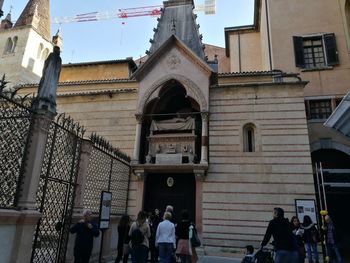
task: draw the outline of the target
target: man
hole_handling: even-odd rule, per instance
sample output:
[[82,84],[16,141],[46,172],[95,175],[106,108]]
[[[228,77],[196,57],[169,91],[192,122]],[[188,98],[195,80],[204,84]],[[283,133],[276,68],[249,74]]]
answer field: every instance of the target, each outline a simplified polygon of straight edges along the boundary
[[332,221],[329,215],[326,215],[324,219],[325,219],[325,224],[326,225],[322,226],[322,229],[325,234],[326,238],[326,242],[327,252],[329,257],[329,261],[330,263],[334,262],[334,258],[333,253],[334,252],[336,258],[338,263],[342,263],[343,262],[339,249],[337,242],[339,237],[336,232]]
[[273,219],[270,221],[263,240],[261,244],[262,247],[267,245],[272,236],[274,240],[274,245],[276,250],[275,263],[298,263],[298,249],[295,238],[294,238],[291,227],[288,221],[288,219],[284,218],[284,210],[281,208],[274,208],[273,215]]
[[170,212],[165,212],[164,215],[163,219],[165,219],[160,223],[159,223],[156,234],[156,239],[155,244],[159,249],[159,253],[160,263],[171,263],[171,261],[173,257],[173,251],[174,251],[176,247],[175,234],[175,228],[174,224],[170,222],[171,216]]
[[93,238],[99,236],[99,230],[96,224],[92,220],[92,211],[89,209],[85,209],[83,212],[83,219],[82,219],[72,227],[70,229],[70,233],[76,233],[75,245],[74,246],[74,257],[75,259],[74,263],[88,263],[90,258],[93,246]]

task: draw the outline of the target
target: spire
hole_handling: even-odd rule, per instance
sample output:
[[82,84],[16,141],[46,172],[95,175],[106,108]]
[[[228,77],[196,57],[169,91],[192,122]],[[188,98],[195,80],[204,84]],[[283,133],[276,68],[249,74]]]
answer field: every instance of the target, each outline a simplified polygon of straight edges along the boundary
[[23,26],[27,26],[32,25],[38,32],[40,34],[45,38],[49,40],[51,39],[50,26],[50,0],[29,0],[29,1],[23,11],[16,23],[14,27]]
[[11,16],[12,6],[10,10],[10,11],[5,18],[5,20],[4,18],[1,22],[0,29],[8,29],[12,28],[13,24],[11,20]]
[[154,38],[150,41],[152,44],[150,50],[147,54],[151,54],[155,51],[170,37],[174,35],[182,41],[189,48],[202,59],[205,59],[201,37],[199,33],[199,26],[196,22],[196,16],[193,12],[194,5],[193,0],[170,0],[164,2],[164,6],[163,10],[162,15],[158,20],[158,26],[154,30]]

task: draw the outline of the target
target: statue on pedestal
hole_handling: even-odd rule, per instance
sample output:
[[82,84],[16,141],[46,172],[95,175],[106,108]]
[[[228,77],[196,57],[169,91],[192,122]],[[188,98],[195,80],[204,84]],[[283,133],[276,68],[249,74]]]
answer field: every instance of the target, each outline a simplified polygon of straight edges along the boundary
[[62,60],[60,56],[60,48],[57,46],[55,46],[52,53],[48,57],[45,61],[41,81],[40,79],[37,97],[35,99],[33,105],[33,109],[37,111],[48,111],[56,115],[56,106],[57,88],[60,74],[61,70]]

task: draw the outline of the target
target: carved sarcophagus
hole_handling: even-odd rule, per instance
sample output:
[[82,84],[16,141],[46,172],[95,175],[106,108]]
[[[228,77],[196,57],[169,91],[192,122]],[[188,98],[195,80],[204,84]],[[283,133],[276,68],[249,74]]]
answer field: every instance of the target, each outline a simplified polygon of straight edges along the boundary
[[152,121],[150,132],[150,136],[148,137],[149,149],[146,159],[146,163],[167,164],[172,164],[193,163],[195,155],[195,146],[196,136],[194,132],[195,130],[195,122],[193,118],[189,117],[187,118],[176,118],[168,120],[158,121]]

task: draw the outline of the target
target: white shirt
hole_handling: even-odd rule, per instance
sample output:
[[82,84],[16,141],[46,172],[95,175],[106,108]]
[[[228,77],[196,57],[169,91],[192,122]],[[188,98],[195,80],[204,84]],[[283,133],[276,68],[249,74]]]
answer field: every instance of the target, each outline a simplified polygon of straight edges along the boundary
[[159,224],[156,233],[156,237],[155,244],[158,248],[158,244],[161,243],[172,243],[174,248],[176,248],[175,233],[175,227],[173,223],[172,224],[169,220],[165,220],[160,223]]

